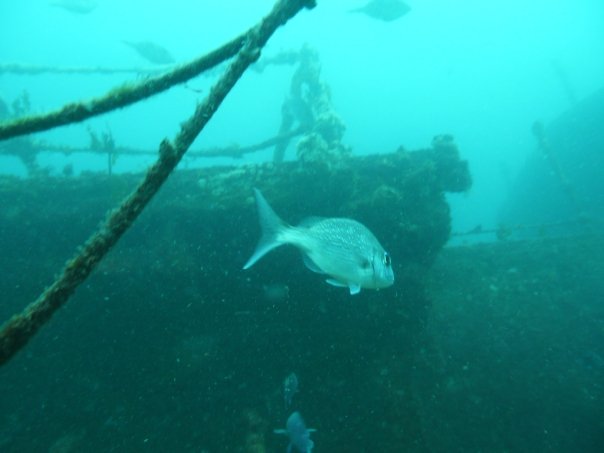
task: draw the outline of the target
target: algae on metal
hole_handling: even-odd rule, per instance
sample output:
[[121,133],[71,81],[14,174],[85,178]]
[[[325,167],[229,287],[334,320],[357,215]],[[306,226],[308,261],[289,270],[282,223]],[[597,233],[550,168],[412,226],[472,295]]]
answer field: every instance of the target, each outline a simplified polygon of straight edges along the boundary
[[[85,396],[90,413],[121,419],[120,428],[108,432],[127,449],[135,449],[153,426],[163,433],[155,446],[162,450],[196,449],[250,451],[258,447],[277,452],[283,446],[270,430],[286,417],[280,387],[284,372],[294,369],[301,379],[300,408],[313,426],[330,434],[317,438],[317,445],[328,451],[389,451],[393,448],[412,451],[441,451],[452,445],[491,452],[510,445],[540,451],[554,445],[559,451],[597,441],[601,429],[602,367],[597,368],[590,351],[600,351],[603,315],[601,304],[604,243],[601,237],[558,238],[445,248],[427,273],[424,266],[407,267],[425,281],[422,288],[412,287],[397,267],[397,281],[391,290],[364,292],[360,300],[317,282],[318,277],[305,269],[296,253],[286,250],[260,264],[251,274],[240,270],[256,239],[256,216],[250,195],[232,212],[217,209],[198,195],[199,171],[180,171],[172,177],[150,207],[107,258],[54,325],[40,333],[49,341],[38,341],[0,376],[3,388],[19,390],[26,382],[30,392],[9,391],[2,403],[18,416],[10,431],[23,451],[38,439],[59,438],[74,428],[65,417]],[[85,236],[105,207],[113,205],[105,192],[113,181],[124,194],[136,183],[136,175],[96,175],[89,178],[53,178],[10,183],[1,194],[0,204],[19,194],[39,212],[18,212],[0,221],[11,233],[0,236],[3,268],[15,274],[0,283],[9,303],[43,285],[78,237]],[[438,172],[431,150],[399,153],[404,164],[388,166],[388,172],[416,178]],[[333,207],[325,200],[320,212],[291,205],[303,201],[291,188],[273,187],[272,194],[287,191],[280,204],[285,218],[293,222],[308,214],[328,215]],[[82,417],[86,446],[107,438],[108,429],[94,417]],[[290,295],[286,303],[264,300],[263,285],[267,282],[287,283]],[[396,251],[395,265],[412,265],[413,255],[400,255],[399,232],[385,235]],[[386,208],[367,217],[374,224],[389,208],[388,193],[399,188],[391,183],[378,190]],[[51,425],[35,416],[41,397],[57,422]],[[60,211],[64,199],[78,204],[68,213]],[[36,254],[36,260],[16,259],[24,249]],[[548,431],[526,428],[527,416]],[[26,435],[34,426],[40,431],[34,440]],[[48,372],[63,375],[61,380],[47,380]],[[420,200],[437,199],[436,194],[422,194]],[[25,367],[46,372],[23,374]],[[50,237],[35,240],[41,231]],[[64,224],[63,232],[52,228]],[[144,410],[148,418],[136,417]]]
[[[317,135],[327,142],[326,145],[330,148],[334,148],[336,144],[340,143],[345,130],[345,125],[332,106],[329,85],[319,77],[321,68],[318,53],[306,44],[298,54],[299,63],[292,77],[290,84],[290,92],[282,106],[282,120],[279,131],[279,135],[289,134],[295,127],[311,135]],[[276,163],[283,162],[288,141],[282,141],[275,147],[273,159]]]

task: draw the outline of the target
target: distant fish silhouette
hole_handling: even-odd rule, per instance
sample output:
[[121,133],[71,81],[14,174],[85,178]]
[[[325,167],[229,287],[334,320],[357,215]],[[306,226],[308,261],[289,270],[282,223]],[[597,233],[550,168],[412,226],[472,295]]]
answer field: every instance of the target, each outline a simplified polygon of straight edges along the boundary
[[285,408],[288,409],[290,408],[294,396],[298,391],[299,386],[299,382],[296,374],[292,372],[285,378],[284,383],[284,390],[283,392],[284,396]]
[[52,6],[58,7],[75,14],[88,14],[92,12],[98,5],[96,1],[92,0],[54,0],[49,3]]
[[148,41],[143,41],[133,42],[124,40],[122,42],[135,50],[141,57],[154,64],[170,64],[175,62],[175,60],[169,51],[163,47],[155,43]]
[[354,12],[362,13],[374,19],[390,22],[398,19],[407,14],[411,9],[407,4],[400,0],[370,0],[365,6],[349,11]]

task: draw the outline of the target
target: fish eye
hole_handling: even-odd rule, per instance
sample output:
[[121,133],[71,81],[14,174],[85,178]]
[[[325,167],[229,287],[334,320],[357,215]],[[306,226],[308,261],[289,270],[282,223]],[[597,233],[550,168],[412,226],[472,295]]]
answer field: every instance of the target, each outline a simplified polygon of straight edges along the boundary
[[391,260],[390,255],[386,252],[384,252],[383,259],[383,264],[386,266],[390,266],[391,264]]

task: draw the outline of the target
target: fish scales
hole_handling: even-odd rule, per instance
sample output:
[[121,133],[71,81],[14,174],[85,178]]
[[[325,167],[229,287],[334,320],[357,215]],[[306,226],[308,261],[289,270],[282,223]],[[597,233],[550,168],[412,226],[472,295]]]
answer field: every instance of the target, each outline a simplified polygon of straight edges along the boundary
[[327,282],[332,285],[349,287],[351,294],[357,294],[361,288],[379,289],[392,285],[394,280],[390,257],[373,234],[362,224],[352,219],[341,218],[309,219],[297,227],[289,226],[279,218],[259,191],[255,189],[255,193],[262,234],[262,236],[253,255],[244,266],[246,270],[271,250],[281,245],[288,244],[295,246],[309,259],[304,261],[311,270],[326,274],[331,277]]

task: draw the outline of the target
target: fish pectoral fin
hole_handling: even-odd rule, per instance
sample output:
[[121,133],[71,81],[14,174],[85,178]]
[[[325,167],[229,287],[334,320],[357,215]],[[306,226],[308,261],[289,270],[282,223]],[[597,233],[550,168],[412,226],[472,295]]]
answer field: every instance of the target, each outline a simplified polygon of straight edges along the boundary
[[355,295],[359,293],[360,293],[361,289],[360,285],[350,282],[348,285],[350,291],[350,295]]
[[341,281],[333,279],[329,278],[331,279],[326,279],[326,282],[330,285],[338,287],[347,287],[350,286],[346,284],[341,282]]
[[340,287],[345,287],[349,288],[350,294],[353,295],[360,293],[361,288],[359,284],[351,282],[347,283],[342,282],[338,280],[330,278],[331,279],[325,279],[327,283],[333,286]]

